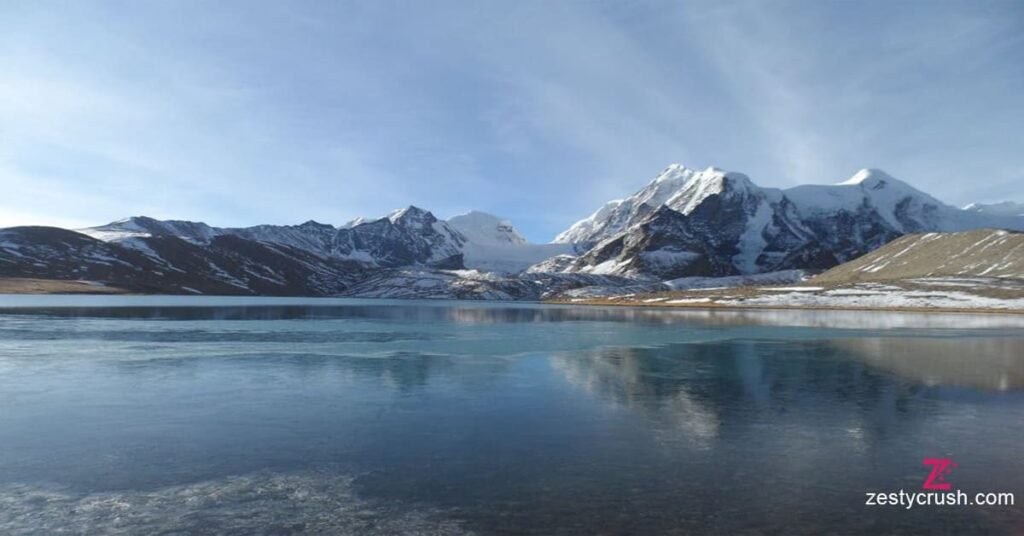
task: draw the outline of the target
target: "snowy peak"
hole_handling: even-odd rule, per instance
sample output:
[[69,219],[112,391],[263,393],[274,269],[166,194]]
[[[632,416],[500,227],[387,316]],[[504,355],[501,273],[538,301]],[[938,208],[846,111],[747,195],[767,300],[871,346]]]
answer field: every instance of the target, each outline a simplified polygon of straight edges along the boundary
[[162,220],[139,216],[81,230],[84,234],[150,256],[163,243],[214,248],[235,247],[245,242],[277,252],[301,251],[327,263],[339,262],[362,269],[421,267],[452,269],[467,268],[499,273],[562,271],[648,277],[674,277],[684,275],[723,276],[792,269],[824,269],[862,255],[908,233],[962,231],[985,227],[1024,230],[1024,204],[972,205],[965,210],[949,206],[882,171],[864,168],[843,182],[826,185],[805,185],[783,190],[759,187],[744,174],[711,167],[700,170],[672,163],[627,198],[610,201],[559,235],[553,244],[530,244],[507,219],[476,211],[441,221],[428,210],[411,205],[379,218],[356,219],[340,227],[310,221],[297,225],[263,225],[241,228],[217,228],[198,222]]
[[508,274],[521,272],[534,265],[554,256],[571,252],[573,247],[568,244],[531,244],[521,235],[509,221],[487,213],[473,211],[449,219],[448,224],[465,237],[466,241],[462,248],[464,263],[467,268],[487,272]]
[[369,219],[361,216],[350,220],[346,223],[342,224],[340,228],[351,228],[357,225],[371,221],[373,221]]
[[763,190],[754,185],[746,175],[711,167],[698,171],[679,164],[672,164],[661,172],[643,188],[627,198],[609,202],[586,218],[576,223],[555,238],[554,243],[570,243],[581,244],[585,248],[638,224],[664,205],[687,216],[706,200],[713,196],[753,195],[763,197]]
[[1008,217],[1024,217],[1024,203],[1009,201],[999,203],[989,204],[972,203],[966,206],[964,210],[981,214]]
[[653,210],[665,204],[672,196],[677,194],[698,172],[679,164],[671,164],[654,177],[646,186],[627,198],[608,202],[588,217],[577,222],[567,230],[555,237],[553,243],[574,244],[593,244],[601,239],[622,231],[629,225]]
[[386,217],[392,223],[398,225],[428,225],[433,223],[437,219],[427,210],[411,205],[406,208],[395,210]]
[[339,229],[333,241],[331,255],[389,267],[423,265],[446,268],[463,268],[461,248],[466,241],[464,236],[443,221],[439,220],[430,212],[413,205],[393,212],[386,217]]
[[465,236],[468,242],[483,245],[492,245],[496,246],[509,245],[522,245],[527,243],[526,239],[517,231],[510,221],[498,217],[487,213],[476,211],[471,212],[453,217],[448,220],[448,224]]
[[131,238],[154,236],[175,236],[190,242],[199,244],[206,243],[219,234],[218,230],[202,222],[196,222],[173,220],[159,220],[144,216],[134,216],[100,226],[76,230],[97,239],[105,241],[113,241]]
[[700,173],[679,164],[672,164],[655,177],[647,186],[636,192],[626,200],[635,205],[645,204],[653,207],[662,206],[665,202]]
[[861,169],[849,179],[838,184],[838,186],[857,186],[869,196],[876,199],[885,199],[890,200],[897,199],[916,198],[937,205],[943,204],[931,196],[917,189],[905,182],[901,181],[878,169]]
[[145,242],[138,240],[153,237],[175,237],[197,245],[208,245],[215,241],[235,237],[275,246],[285,246],[314,254],[322,258],[330,258],[382,266],[424,265],[462,268],[461,250],[466,238],[428,211],[412,205],[376,220],[358,220],[340,228],[310,220],[300,225],[260,225],[242,228],[215,228],[202,223],[169,220],[163,221],[141,216],[116,221],[106,225],[78,230],[84,234],[106,242],[116,242],[128,247],[144,250],[148,247]]
[[[830,185],[804,185],[784,190],[758,187],[745,175],[711,167],[699,172],[674,163],[630,197],[608,203],[558,236],[555,242],[574,243],[578,258],[565,266],[565,270],[585,272],[607,268],[615,274],[650,272],[651,258],[658,257],[661,273],[704,270],[710,275],[748,274],[773,270],[826,268],[861,255],[907,233],[966,230],[987,227],[1024,230],[1024,218],[1002,214],[1016,214],[1019,206],[977,206],[971,211],[956,209],[878,169],[862,169],[845,181]],[[674,228],[672,233],[651,234],[651,229]],[[685,242],[686,252],[700,256],[676,254]]]
[[685,215],[692,213],[702,202],[711,196],[716,195],[747,194],[759,191],[758,187],[754,185],[746,175],[734,172],[728,172],[714,167],[710,167],[703,171],[693,174],[680,190],[669,198],[664,205]]
[[794,187],[784,191],[785,196],[792,201],[804,217],[812,219],[831,218],[840,213],[859,214],[862,219],[870,214],[880,219],[882,224],[898,234],[934,230],[960,230],[964,227],[959,209],[942,203],[933,197],[877,169],[863,169],[847,180],[833,185],[806,185]]
[[679,164],[672,164],[657,175],[643,188],[637,191],[628,198],[610,201],[586,218],[579,221],[555,238],[553,242],[558,243],[591,245],[603,239],[622,231],[665,203],[691,180],[698,173]]
[[865,168],[860,170],[848,179],[837,184],[840,185],[863,185],[869,188],[876,189],[880,186],[884,186],[885,182],[897,182],[904,184],[883,171],[878,169],[870,168]]

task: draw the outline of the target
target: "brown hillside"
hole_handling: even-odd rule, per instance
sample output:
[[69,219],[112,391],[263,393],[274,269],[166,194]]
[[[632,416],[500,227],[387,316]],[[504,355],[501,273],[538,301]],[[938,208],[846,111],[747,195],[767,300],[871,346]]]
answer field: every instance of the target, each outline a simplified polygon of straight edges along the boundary
[[813,278],[811,284],[832,284],[865,281],[885,281],[929,277],[961,277],[1024,278],[1024,233],[987,229],[953,233],[928,233],[903,236],[865,255],[835,267]]

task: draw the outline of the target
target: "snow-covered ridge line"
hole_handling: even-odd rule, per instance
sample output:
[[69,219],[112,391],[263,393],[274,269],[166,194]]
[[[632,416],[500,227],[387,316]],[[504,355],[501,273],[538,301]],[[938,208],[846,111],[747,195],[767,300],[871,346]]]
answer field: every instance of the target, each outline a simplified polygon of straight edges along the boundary
[[700,172],[675,163],[661,172],[644,187],[625,199],[612,200],[556,237],[555,242],[572,244],[577,255],[574,259],[547,260],[544,269],[641,277],[730,276],[796,269],[820,271],[864,254],[904,234],[923,232],[952,232],[983,228],[1024,230],[1024,217],[1011,215],[1017,205],[975,206],[970,211],[950,206],[877,169],[862,169],[845,181],[829,185],[806,185],[785,189],[759,187],[745,175],[710,167]]
[[530,244],[509,221],[477,210],[442,221],[423,208],[410,206],[373,220],[360,218],[338,226],[310,221],[297,225],[262,225],[240,228],[219,228],[204,223],[135,217],[79,231],[106,242],[116,242],[149,255],[148,238],[172,236],[203,247],[232,237],[304,251],[316,256],[378,268],[418,267],[440,269],[473,269],[497,273],[571,273],[625,277],[647,282],[693,277],[727,277],[796,270],[819,272],[858,257],[908,233],[965,231],[984,227],[1024,230],[1024,216],[1016,215],[1018,204],[974,205],[964,210],[946,204],[879,170],[864,169],[838,184],[798,186],[786,189],[758,187],[747,175],[711,167],[699,171],[673,163],[633,195],[607,203],[560,234],[552,244]]
[[173,236],[198,245],[206,245],[218,237],[231,236],[302,249],[320,256],[384,266],[420,265],[453,268],[470,267],[516,272],[562,251],[566,248],[529,244],[510,222],[492,215],[476,211],[454,217],[447,221],[437,219],[430,212],[415,206],[410,206],[376,219],[359,218],[339,227],[310,220],[300,225],[260,225],[242,228],[226,228],[214,227],[201,222],[163,221],[141,216],[128,218],[100,226],[77,230],[82,233],[105,242],[119,242],[129,246],[137,244],[130,239],[157,236]]

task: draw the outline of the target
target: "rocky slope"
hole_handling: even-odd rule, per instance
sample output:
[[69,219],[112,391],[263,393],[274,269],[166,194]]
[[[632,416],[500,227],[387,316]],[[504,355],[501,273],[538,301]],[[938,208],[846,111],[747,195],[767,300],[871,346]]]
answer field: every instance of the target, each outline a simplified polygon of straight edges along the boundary
[[620,289],[627,288],[632,281],[621,277],[578,274],[539,273],[508,275],[467,270],[454,271],[450,270],[394,269],[377,272],[341,292],[345,296],[381,298],[453,299],[530,300],[535,301],[559,296],[566,292],[584,288],[609,288]]
[[[113,290],[142,293],[295,296],[360,296],[367,297],[537,300],[562,290],[595,285],[620,286],[629,282],[622,278],[581,274],[534,274],[515,276],[460,269],[446,269],[446,265],[461,266],[461,252],[453,244],[463,239],[426,213],[413,216],[407,211],[328,235],[317,246],[330,248],[326,254],[294,245],[317,236],[312,231],[324,230],[320,223],[288,228],[250,228],[241,233],[201,226],[135,218],[93,233],[107,233],[108,242],[78,232],[50,227],[14,227],[0,230],[0,286],[14,292],[105,292]],[[189,231],[183,238],[169,233]],[[64,282],[59,285],[46,285],[44,281]]]
[[411,206],[384,217],[338,228],[312,221],[293,226],[263,225],[245,228],[216,228],[200,222],[162,221],[146,217],[134,217],[97,227],[81,229],[82,233],[101,240],[133,247],[137,244],[134,239],[152,237],[174,237],[198,245],[210,244],[218,238],[231,236],[271,245],[297,249],[320,257],[354,261],[370,265],[385,267],[419,265],[457,269],[463,267],[461,250],[466,241],[466,237],[446,222],[439,220],[428,211]]
[[334,295],[365,275],[366,267],[348,260],[320,257],[298,248],[249,240],[232,235],[214,236],[202,245],[170,235],[138,235],[115,242],[105,242],[77,232],[51,227],[14,227],[0,230],[0,277],[90,281],[143,293],[249,295]]
[[234,236],[266,244],[286,246],[302,250],[324,258],[352,261],[368,268],[389,268],[410,267],[446,270],[471,269],[502,274],[515,274],[552,256],[573,250],[570,244],[530,244],[510,222],[492,215],[475,211],[454,217],[447,221],[439,220],[426,210],[411,206],[382,218],[358,218],[340,227],[309,221],[300,225],[264,225],[242,228],[219,228],[196,222],[162,221],[144,217],[135,217],[92,228],[80,229],[82,233],[109,242],[135,248],[138,237],[173,236],[198,245],[209,244],[215,237]]

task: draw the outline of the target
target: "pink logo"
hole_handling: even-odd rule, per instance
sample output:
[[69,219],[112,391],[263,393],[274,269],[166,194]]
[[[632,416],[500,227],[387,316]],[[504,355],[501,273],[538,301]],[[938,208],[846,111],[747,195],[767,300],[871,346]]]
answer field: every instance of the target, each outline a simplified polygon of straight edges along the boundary
[[931,471],[924,483],[922,487],[927,490],[934,490],[947,491],[951,489],[951,484],[945,481],[945,476],[951,473],[953,468],[959,466],[949,458],[924,458],[923,465],[932,467]]

